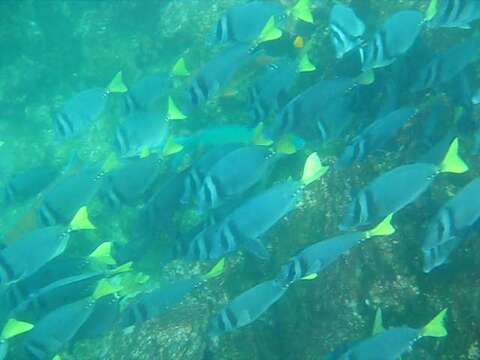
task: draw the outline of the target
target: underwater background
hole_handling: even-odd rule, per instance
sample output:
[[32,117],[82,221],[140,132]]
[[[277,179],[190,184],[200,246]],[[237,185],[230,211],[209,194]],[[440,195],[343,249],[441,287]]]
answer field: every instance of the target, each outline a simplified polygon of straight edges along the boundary
[[[347,144],[374,118],[385,102],[383,85],[411,77],[434,56],[472,37],[478,30],[478,20],[469,28],[424,28],[407,56],[405,73],[393,79],[380,70],[361,98],[350,126],[339,136],[323,146],[307,138],[296,153],[281,159],[255,190],[259,192],[282,181],[301,177],[306,156],[315,151],[330,171],[307,187],[302,202],[264,235],[269,257],[261,260],[244,251],[226,255],[224,273],[197,286],[179,302],[160,315],[126,330],[113,325],[103,335],[69,342],[47,358],[76,359],[323,359],[340,346],[370,337],[377,309],[381,308],[385,328],[407,325],[417,329],[428,323],[441,310],[447,308],[446,337],[421,339],[401,359],[480,359],[480,242],[475,231],[453,252],[447,263],[427,274],[422,269],[421,245],[430,220],[444,203],[480,173],[475,133],[478,127],[478,108],[471,106],[466,125],[459,130],[460,153],[470,170],[462,174],[441,174],[428,190],[394,217],[395,234],[364,241],[325,269],[316,279],[296,283],[256,321],[243,328],[212,339],[208,332],[210,318],[238,295],[261,282],[274,278],[284,263],[307,246],[340,233],[338,227],[357,191],[385,172],[418,159],[426,150],[424,125],[437,98],[446,104],[433,128],[436,143],[467,110],[461,102],[455,103],[443,89],[420,92],[398,92],[399,105],[410,104],[418,109],[413,120],[403,127],[386,148],[340,171],[333,166]],[[65,170],[77,157],[85,165],[104,161],[113,153],[116,129],[125,117],[123,94],[110,93],[104,109],[88,131],[65,141],[59,141],[52,120],[68,99],[84,89],[106,86],[120,70],[127,88],[149,74],[169,73],[180,57],[185,61],[189,74],[196,74],[208,60],[221,51],[221,47],[212,43],[217,22],[232,6],[247,2],[236,0],[70,0],[4,0],[0,2],[0,180],[5,186],[12,175],[41,165]],[[310,0],[314,23],[298,21],[280,37],[264,46],[268,65],[307,46],[296,43],[297,37],[308,44],[308,58],[317,70],[299,74],[288,92],[291,99],[321,79],[358,75],[357,65],[336,58],[329,31],[330,11],[337,2],[354,8],[372,33],[394,12],[411,9],[426,13],[430,1],[353,0],[349,1]],[[117,294],[121,310],[135,296],[170,283],[206,274],[216,262],[169,260],[169,255],[179,237],[186,238],[205,220],[194,205],[178,211],[167,202],[158,211],[174,220],[175,231],[157,231],[153,246],[132,260],[134,269],[125,276],[124,289]],[[159,108],[164,113],[168,95],[187,116],[171,122],[170,133],[185,139],[204,129],[235,124],[255,128],[249,107],[250,89],[266,66],[264,62],[252,71],[240,71],[227,89],[193,110],[188,109],[184,96],[192,75],[175,77]],[[134,206],[110,206],[100,194],[87,201],[89,217],[97,229],[73,234],[66,251],[71,255],[88,254],[103,242],[124,245],[144,235],[136,220],[147,200],[138,201]],[[42,192],[34,198],[8,204],[1,209],[0,229],[5,247],[34,229]],[[194,162],[202,151],[185,147],[180,155],[160,162],[159,179],[149,193],[150,197],[168,180]],[[28,359],[21,335],[10,340],[7,359]],[[463,70],[472,90],[479,87],[478,56]],[[292,8],[297,1],[278,1],[286,8]],[[452,90],[461,80],[457,77],[446,86]],[[65,196],[76,196],[75,187]]]

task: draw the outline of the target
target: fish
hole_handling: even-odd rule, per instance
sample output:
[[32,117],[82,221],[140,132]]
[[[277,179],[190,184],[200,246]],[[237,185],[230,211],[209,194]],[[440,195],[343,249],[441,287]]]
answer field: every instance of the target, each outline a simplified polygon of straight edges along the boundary
[[259,39],[262,32],[270,19],[278,21],[284,16],[285,10],[280,4],[272,1],[252,1],[245,4],[237,4],[228,9],[227,11],[218,21],[215,28],[215,42],[219,44],[230,43],[242,43],[251,44]]
[[98,164],[86,166],[76,173],[68,174],[61,178],[43,194],[37,213],[37,225],[42,226],[68,225],[74,216],[80,208],[87,205],[101,187],[104,172]]
[[373,237],[390,235],[394,233],[395,229],[390,223],[392,215],[385,218],[377,227],[371,230],[363,232],[354,232],[337,236],[335,237],[320,241],[309,246],[293,257],[285,264],[281,267],[280,272],[276,279],[278,283],[285,287],[289,286],[293,283],[300,280],[308,280],[316,278],[321,272],[352,248]]
[[340,157],[337,163],[337,168],[343,168],[361,160],[365,159],[368,155],[376,150],[380,149],[392,139],[396,134],[416,113],[416,109],[412,107],[402,107],[379,118],[367,127],[349,143]]
[[447,172],[450,173],[463,173],[467,171],[468,167],[458,154],[458,138],[454,138],[441,164],[439,165],[428,163],[414,163],[397,167],[379,176],[354,196],[353,200],[348,207],[345,215],[339,227],[341,231],[373,226],[390,214],[396,213],[417,199],[432,183],[438,174]]
[[472,22],[480,18],[480,4],[478,1],[464,0],[431,0],[431,1],[426,13],[427,26],[430,28],[437,28],[441,27],[448,28],[455,28],[470,29]]
[[28,233],[24,236],[0,251],[0,284],[7,285],[32,275],[44,265],[64,252],[72,231],[93,229],[94,227],[88,219],[88,214],[84,206],[76,214],[68,227],[58,225],[54,226],[40,228]]
[[9,318],[4,324],[0,335],[0,359],[2,360],[7,358],[9,346],[8,342],[10,339],[22,334],[26,333],[31,330],[34,326],[33,324],[24,321],[20,321],[13,318]]
[[381,332],[374,336],[357,342],[351,346],[352,347],[335,359],[342,360],[354,359],[359,360],[395,360],[405,353],[420,339],[424,337],[444,337],[448,335],[444,325],[444,320],[448,309],[444,309],[431,320],[427,325],[420,329],[416,329],[406,326],[390,328]]
[[23,202],[32,198],[39,194],[50,185],[59,174],[60,173],[59,168],[47,166],[38,166],[17,174],[10,178],[10,179],[5,186],[5,203],[10,204]]
[[472,228],[477,222],[480,217],[480,203],[479,199],[480,189],[480,179],[476,178],[468,184],[462,189],[441,208],[429,223],[422,246],[423,262],[423,271],[427,273],[447,262],[450,255],[461,243],[467,234],[468,230]]
[[192,79],[187,91],[188,104],[193,107],[197,107],[204,103],[220,92],[234,77],[242,68],[255,58],[255,54],[248,44],[239,44],[228,47],[207,62]]
[[366,71],[377,68],[381,68],[389,65],[396,61],[398,57],[406,53],[414,44],[423,26],[424,17],[419,11],[411,10],[404,10],[391,15],[385,22],[381,28],[366,45],[359,48],[360,59],[362,66],[362,71]]
[[363,36],[365,32],[365,25],[361,19],[356,14],[353,9],[342,4],[335,4],[330,13],[330,20],[329,24],[330,30],[330,38],[335,48],[336,58],[339,59],[343,58],[345,54],[355,49],[363,43]]
[[286,215],[293,210],[301,199],[306,186],[322,177],[329,169],[321,163],[316,153],[311,153],[305,163],[302,179],[295,181],[286,181],[272,187],[248,199],[224,217],[222,221],[208,226],[198,233],[190,242],[184,257],[188,260],[214,260],[242,248],[263,259],[268,257],[268,253],[261,240],[264,234]]
[[82,91],[65,102],[62,109],[54,117],[54,125],[58,139],[63,141],[77,136],[87,130],[98,118],[103,111],[109,94],[116,93],[125,93],[127,89],[123,82],[122,73],[118,72],[106,89],[98,87]]
[[228,144],[248,144],[252,143],[255,135],[255,128],[247,126],[243,124],[229,124],[216,127],[206,127],[188,136],[178,136],[174,138],[174,142],[180,144],[184,149],[192,152],[199,148],[207,148],[215,146],[220,146]]
[[120,318],[119,325],[121,328],[125,328],[143,323],[148,320],[158,317],[167,312],[174,306],[178,304],[190,293],[208,280],[220,276],[224,271],[224,258],[215,264],[207,274],[200,276],[194,277],[190,279],[180,280],[160,288],[154,290],[150,292],[140,294],[128,305],[122,313]]
[[475,36],[459,44],[452,47],[445,52],[437,55],[425,66],[420,69],[411,85],[410,90],[412,92],[417,92],[434,88],[450,81],[472,62],[477,59],[480,37]]
[[104,297],[120,291],[120,287],[106,281],[98,283],[93,295],[69,304],[64,305],[53,310],[40,319],[32,330],[27,333],[24,342],[24,351],[33,359],[44,359],[53,357],[66,346],[68,345],[82,327],[91,317],[94,311],[96,302]]
[[[228,153],[213,164],[200,180],[201,184],[196,195],[197,202],[200,208],[204,210],[213,209],[220,207],[229,201],[240,196],[266,176],[266,175],[272,168],[279,156],[276,152],[262,146],[251,145],[235,149]],[[235,167],[231,166],[235,163]]]
[[329,111],[343,109],[343,105],[348,107],[349,103],[348,92],[357,86],[355,79],[347,78],[339,78],[330,80],[322,80],[302,92],[288,102],[275,118],[271,124],[266,127],[265,132],[266,137],[275,141],[290,133],[294,133],[301,132],[302,128],[308,128],[308,130],[298,135],[305,135],[309,138],[319,138],[325,141],[343,130],[346,126],[344,118],[322,116]]
[[133,206],[143,201],[147,201],[151,196],[155,186],[159,179],[161,171],[161,161],[156,155],[151,155],[145,158],[135,158],[129,159],[120,166],[108,173],[105,178],[104,185],[104,191],[105,197],[112,206],[126,205]]
[[287,287],[282,286],[274,280],[270,280],[261,283],[245,291],[231,301],[217,314],[212,317],[209,321],[209,328],[208,333],[212,336],[217,336],[227,332],[234,331],[251,323],[262,315],[285,294]]
[[150,111],[161,98],[167,98],[168,92],[171,86],[171,74],[158,73],[156,74],[148,75],[137,82],[132,86],[128,90],[124,95],[124,103],[125,113],[127,114],[138,111],[142,111],[146,112]]
[[471,101],[473,105],[477,105],[480,104],[480,88],[478,88],[473,94],[471,98]]

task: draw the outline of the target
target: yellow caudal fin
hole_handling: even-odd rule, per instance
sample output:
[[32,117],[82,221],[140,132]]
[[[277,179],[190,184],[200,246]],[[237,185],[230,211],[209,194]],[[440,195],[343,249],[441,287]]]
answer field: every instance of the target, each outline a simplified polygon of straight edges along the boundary
[[435,316],[427,325],[420,330],[420,337],[444,337],[448,335],[448,333],[445,327],[444,323],[447,312],[448,309],[443,309],[440,313]]
[[225,260],[223,257],[221,260],[216,263],[208,273],[203,276],[204,279],[211,279],[219,276],[223,274],[225,269]]
[[310,0],[299,0],[296,5],[292,8],[291,13],[295,18],[299,19],[308,23],[313,23],[313,17],[310,8]]
[[380,307],[376,310],[374,322],[372,330],[372,336],[374,336],[380,333],[385,331],[385,329],[383,325],[383,320],[382,311]]
[[174,65],[171,71],[171,75],[181,77],[186,77],[190,76],[190,73],[186,65],[185,60],[183,57],[180,57]]
[[107,93],[124,93],[128,91],[128,89],[124,83],[123,80],[122,72],[120,70],[115,76],[110,83],[106,89]]
[[438,7],[438,0],[431,0],[431,1],[426,11],[425,16],[425,20],[428,21],[429,21],[434,18],[437,13]]
[[310,154],[307,159],[305,163],[302,178],[301,180],[304,185],[308,185],[313,182],[320,178],[328,171],[329,167],[322,165],[321,161],[316,152]]
[[280,140],[275,143],[275,151],[278,153],[290,155],[296,153],[298,149],[297,148],[294,142],[294,138],[290,135],[283,136]]
[[103,164],[101,169],[103,173],[109,172],[116,168],[120,165],[120,163],[115,153],[111,153],[107,158]]
[[386,218],[374,228],[364,233],[364,239],[367,239],[376,236],[387,236],[393,234],[396,230],[391,223],[394,214],[393,213],[389,215]]
[[375,82],[375,73],[373,69],[369,69],[369,70],[363,72],[355,78],[355,82],[360,85],[369,85]]
[[133,270],[133,262],[130,261],[130,262],[125,263],[113,269],[109,272],[112,275],[116,275],[125,273],[130,272]]
[[151,154],[150,150],[149,148],[145,146],[146,147],[142,147],[140,153],[139,152],[139,157],[140,159],[144,159],[150,156]]
[[56,355],[51,359],[54,360],[62,360],[61,356],[57,354],[58,355]]
[[30,331],[34,326],[33,324],[26,322],[20,321],[13,319],[9,319],[5,325],[0,335],[0,339],[3,340],[7,340],[23,333]]
[[261,146],[269,146],[273,144],[272,140],[265,137],[264,132],[264,126],[263,122],[261,122],[255,127],[254,132],[253,141],[252,139],[253,144]]
[[455,138],[452,142],[440,166],[440,172],[459,173],[463,173],[469,170],[468,166],[459,155],[459,145],[458,138]]
[[318,274],[317,273],[313,273],[308,275],[307,275],[301,278],[301,280],[313,280],[317,278],[318,276]]
[[272,16],[268,21],[261,32],[257,40],[257,44],[269,41],[275,40],[281,37],[282,35],[282,31],[276,26],[274,16]]
[[168,156],[182,151],[184,147],[180,144],[176,143],[174,138],[173,136],[169,136],[166,142],[162,152],[163,156]]
[[298,72],[311,72],[316,70],[316,69],[315,65],[312,64],[309,58],[307,53],[306,52],[300,57],[299,62],[297,68]]
[[82,206],[77,212],[71,222],[69,227],[71,231],[82,230],[92,230],[97,228],[90,222],[87,208],[86,206]]
[[5,144],[4,141],[0,141],[0,147],[1,147]]
[[168,96],[168,109],[167,116],[168,120],[182,120],[187,118],[180,110],[174,102],[172,98]]
[[88,257],[95,260],[96,262],[107,265],[116,265],[116,261],[115,260],[112,256],[112,242],[102,242]]
[[114,281],[113,280],[104,278],[105,279],[102,279],[98,282],[93,294],[92,297],[95,301],[105,296],[116,293],[122,290],[122,285],[118,283],[114,283]]

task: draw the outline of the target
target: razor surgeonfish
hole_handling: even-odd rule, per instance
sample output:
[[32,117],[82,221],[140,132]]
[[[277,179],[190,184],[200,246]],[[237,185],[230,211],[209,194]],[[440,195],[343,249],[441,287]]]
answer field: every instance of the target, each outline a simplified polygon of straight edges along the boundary
[[88,215],[85,208],[81,208],[76,214],[68,227],[62,226],[53,226],[45,227],[34,230],[0,251],[0,282],[3,284],[8,284],[30,276],[51,260],[63,253],[68,243],[71,231],[94,228],[88,219]]
[[221,17],[216,26],[215,33],[215,41],[218,43],[224,43],[231,42],[251,44],[258,39],[270,19],[276,20],[280,20],[281,16],[285,13],[285,9],[278,3],[271,1],[252,1],[245,4],[234,5]]
[[287,181],[274,186],[248,199],[230,213],[220,222],[206,227],[191,240],[185,256],[188,260],[214,260],[222,257],[227,254],[243,248],[260,258],[268,258],[268,253],[262,242],[262,238],[265,233],[297,206],[301,199],[306,186],[324,175],[329,168],[322,165],[316,153],[312,153],[306,160],[302,179],[297,181]]
[[64,104],[63,108],[54,118],[56,133],[60,140],[65,140],[76,136],[83,132],[90,127],[103,111],[105,107],[108,95],[112,93],[123,93],[127,91],[126,87],[123,83],[121,72],[119,72],[106,89],[102,88],[94,88],[82,91],[70,99]]
[[129,304],[122,314],[119,323],[121,328],[125,328],[131,326],[140,324],[146,321],[157,317],[169,311],[174,306],[178,304],[190,293],[208,280],[220,276],[224,270],[224,259],[222,259],[206,274],[202,276],[198,276],[191,279],[181,280],[161,288],[154,290],[150,292],[141,294],[135,298],[131,304]]
[[5,187],[5,200],[7,204],[12,204],[12,203],[25,201],[37,195],[47,188],[60,173],[57,168],[45,166],[39,166],[13,176],[7,183]]
[[26,333],[32,329],[34,325],[24,321],[19,321],[10,317],[5,323],[0,334],[0,360],[7,359],[8,349],[8,343],[9,339],[13,338],[19,335]]
[[380,149],[393,138],[398,131],[415,115],[416,111],[413,107],[404,107],[391,112],[375,121],[366,128],[357,136],[356,136],[346,148],[338,161],[337,168],[342,168],[352,164],[354,162],[363,160],[368,155],[376,150]]
[[381,28],[367,44],[365,47],[360,47],[359,52],[363,71],[367,71],[371,69],[384,67],[389,65],[396,61],[398,57],[406,53],[411,48],[418,36],[422,28],[424,18],[420,12],[413,10],[404,10],[396,13],[387,19]]
[[254,321],[262,315],[285,294],[287,287],[281,286],[276,280],[270,280],[261,283],[246,291],[235,298],[230,302],[216,315],[210,319],[209,328],[209,333],[214,336],[233,331],[239,328],[246,326]]
[[352,359],[359,360],[397,360],[404,354],[409,351],[414,344],[420,339],[424,337],[443,337],[447,336],[447,331],[444,326],[444,320],[447,309],[440,312],[435,318],[424,327],[420,329],[416,329],[404,326],[402,327],[390,328],[379,333],[372,337],[355,343],[344,353],[337,358],[337,360],[348,360]]
[[152,110],[157,101],[163,97],[167,98],[167,93],[170,87],[171,79],[170,75],[166,74],[153,74],[143,78],[130,87],[124,96],[124,102],[125,112],[128,114],[137,111],[147,111]]
[[400,166],[381,175],[364,188],[358,192],[349,206],[346,214],[339,228],[342,230],[356,229],[373,226],[390,214],[394,214],[417,199],[431,184],[438,174],[446,172],[455,173],[462,173],[468,170],[468,167],[458,155],[458,139],[454,139],[450,146],[448,151],[440,165],[428,163],[417,163]]
[[471,28],[470,24],[474,21],[480,18],[480,3],[476,0],[431,0],[429,7],[427,10],[426,17],[428,27],[433,28],[443,27],[448,28],[458,28],[469,29]]
[[369,231],[361,232],[354,232],[320,241],[305,248],[298,254],[290,259],[286,264],[281,267],[280,273],[277,278],[277,281],[284,286],[290,286],[294,281],[313,279],[321,272],[335,261],[342,255],[346,253],[352,248],[358,245],[367,239],[378,236],[385,236],[393,234],[395,230],[390,222],[392,216],[390,215],[375,228]]
[[337,59],[341,59],[347,53],[361,45],[363,41],[362,38],[365,32],[365,26],[362,20],[358,18],[353,9],[347,6],[340,4],[335,4],[330,13],[330,37],[335,49]]
[[189,104],[195,107],[204,103],[209,99],[218,94],[233,78],[237,72],[249,62],[255,58],[255,54],[251,50],[248,44],[238,44],[225,49],[207,62],[192,79],[188,91]]
[[423,261],[423,268],[424,272],[428,273],[437,267],[445,263],[450,255],[460,244],[468,234],[468,232],[477,222],[480,217],[480,179],[477,178],[468,184],[457,194],[446,203],[437,213],[428,226],[426,236],[422,245]]
[[457,75],[467,66],[476,59],[478,58],[478,51],[480,44],[480,37],[474,35],[474,37],[463,42],[449,49],[445,52],[436,56],[425,66],[419,70],[417,75],[414,80],[410,90],[414,92],[430,89],[446,83],[453,79]]

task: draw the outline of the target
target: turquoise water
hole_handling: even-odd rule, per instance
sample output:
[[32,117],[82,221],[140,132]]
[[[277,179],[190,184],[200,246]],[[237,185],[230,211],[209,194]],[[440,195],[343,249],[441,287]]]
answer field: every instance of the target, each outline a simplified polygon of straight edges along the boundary
[[[332,43],[331,10],[337,2],[312,0],[295,9],[296,1],[274,1],[276,29],[258,34],[244,44],[215,44],[215,32],[220,18],[245,2],[232,0],[102,1],[7,0],[0,2],[0,183],[11,198],[2,199],[0,230],[4,247],[0,255],[2,346],[8,345],[7,359],[181,359],[324,359],[339,347],[354,349],[357,342],[371,337],[376,312],[381,309],[385,329],[406,325],[419,330],[446,307],[446,337],[424,337],[405,349],[401,359],[480,359],[480,317],[479,246],[476,220],[456,235],[463,240],[443,264],[426,274],[422,245],[438,209],[478,176],[477,110],[472,98],[478,87],[478,43],[475,36],[479,21],[471,20],[471,28],[431,27],[424,23],[429,1],[341,1],[352,8],[366,29],[352,49],[339,60]],[[278,277],[283,265],[306,247],[334,236],[373,229],[384,217],[367,226],[340,232],[339,228],[352,201],[375,179],[397,167],[420,162],[435,162],[425,190],[395,212],[392,222],[396,233],[367,239],[342,253],[314,279],[274,286],[281,294],[247,325],[223,334],[211,334],[214,317],[246,290]],[[260,173],[253,185],[225,199],[215,211],[202,210],[199,192],[188,199],[184,185],[196,176],[208,178],[214,163],[239,147],[251,146],[263,137],[262,157],[230,160],[213,178],[214,187],[224,174],[240,180]],[[338,170],[336,163],[346,148],[375,120],[406,106],[413,114],[380,146],[363,159]],[[386,43],[388,61],[363,70],[359,53],[366,50],[389,17],[402,10],[418,10],[418,30],[404,18]],[[292,70],[270,114],[253,117],[251,93],[275,81],[268,76],[289,62]],[[191,249],[199,232],[228,222],[228,231],[217,238],[222,245],[232,239],[239,249],[206,261]],[[273,126],[292,101],[319,82],[325,86],[312,96],[312,107],[291,112],[302,123],[275,137]],[[446,79],[426,89],[414,92],[411,85],[422,81],[422,71],[432,59],[465,41],[467,45],[437,69]],[[454,137],[469,171],[437,173],[438,165]],[[236,219],[234,211],[268,190],[287,182],[294,182],[294,191],[273,196],[248,208]],[[314,152],[328,171],[307,184],[300,182],[307,157]],[[237,321],[268,302],[254,293],[252,300],[231,311]],[[257,238],[247,238],[247,226],[263,216],[271,226]],[[42,243],[35,229],[56,224],[59,236],[50,237],[55,245]],[[388,192],[402,195],[416,178],[388,181]],[[67,277],[69,286],[39,297],[45,287]],[[135,93],[135,86],[153,75],[159,75],[152,87]],[[258,259],[248,242],[265,244],[266,258]],[[71,138],[62,138],[62,133],[75,127],[73,120],[87,125]],[[78,209],[87,210],[93,229],[85,221],[71,221]],[[74,317],[71,310],[46,325],[48,319],[75,302],[78,306]],[[475,207],[475,190],[454,211]],[[134,149],[136,136],[141,140],[133,157],[122,156],[122,146]],[[275,158],[265,171],[248,164]],[[208,99],[196,107],[192,103],[192,90],[198,98],[208,93]],[[213,276],[205,275],[221,260],[225,268]],[[133,305],[155,292],[159,296],[132,310]],[[230,49],[244,46],[239,55],[221,59]],[[96,88],[98,94],[78,100],[83,91]],[[93,279],[73,285],[72,276],[87,276]],[[441,148],[435,147],[450,130],[452,134]],[[293,202],[282,212],[283,196]],[[369,356],[359,359],[370,359],[379,352],[377,343]],[[433,147],[439,155],[422,159]],[[133,105],[137,111],[126,111],[127,97]],[[248,15],[253,30],[257,12]],[[218,160],[205,160],[205,155],[214,153]],[[391,130],[398,118],[392,118],[386,128]],[[41,250],[50,251],[54,255],[41,257]],[[17,336],[4,331],[23,329]],[[245,30],[239,25],[229,36]],[[40,266],[30,265],[39,256]],[[221,200],[225,188],[217,188]],[[41,171],[52,170],[51,178]],[[28,309],[13,306],[27,303]]]

